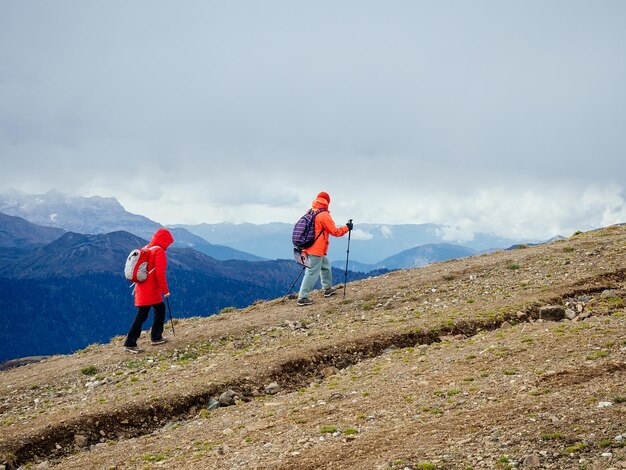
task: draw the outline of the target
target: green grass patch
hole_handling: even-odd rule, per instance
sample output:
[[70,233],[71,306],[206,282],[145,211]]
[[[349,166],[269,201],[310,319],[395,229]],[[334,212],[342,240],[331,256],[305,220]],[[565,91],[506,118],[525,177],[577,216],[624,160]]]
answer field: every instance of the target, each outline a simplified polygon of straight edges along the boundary
[[99,371],[100,370],[96,367],[92,365],[91,366],[87,366],[81,369],[81,373],[85,375],[90,376],[96,375]]
[[165,460],[165,456],[162,454],[148,454],[143,456],[143,460],[146,462],[160,462],[164,460]]
[[572,446],[567,447],[564,451],[568,454],[571,454],[580,452],[584,450],[588,447],[588,444],[584,443],[579,443]]
[[510,465],[510,460],[508,456],[501,456],[496,462],[496,468],[506,470],[512,469],[513,468],[511,464]]
[[331,433],[329,434],[331,434],[336,432],[338,428],[334,425],[324,425],[320,427],[320,433],[325,434]]
[[551,433],[542,433],[541,435],[541,439],[545,441],[558,440],[563,439],[566,437],[564,435],[558,432],[555,432]]
[[199,356],[198,352],[192,351],[187,351],[178,356],[177,362],[182,363],[186,363],[193,360],[197,359]]
[[594,351],[586,356],[586,360],[590,360],[591,361],[606,357],[610,354],[609,353],[605,351]]
[[436,465],[431,463],[418,463],[416,467],[417,470],[436,470]]

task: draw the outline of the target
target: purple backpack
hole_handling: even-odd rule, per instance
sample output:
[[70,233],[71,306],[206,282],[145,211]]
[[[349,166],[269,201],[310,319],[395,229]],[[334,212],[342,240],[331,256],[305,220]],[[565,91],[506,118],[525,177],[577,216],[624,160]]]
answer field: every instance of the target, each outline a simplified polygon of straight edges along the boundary
[[315,225],[314,223],[316,215],[325,210],[326,209],[319,209],[315,211],[311,208],[307,213],[302,216],[295,225],[292,234],[292,241],[295,248],[302,249],[312,246],[317,239],[323,232],[323,228],[316,238],[315,235]]

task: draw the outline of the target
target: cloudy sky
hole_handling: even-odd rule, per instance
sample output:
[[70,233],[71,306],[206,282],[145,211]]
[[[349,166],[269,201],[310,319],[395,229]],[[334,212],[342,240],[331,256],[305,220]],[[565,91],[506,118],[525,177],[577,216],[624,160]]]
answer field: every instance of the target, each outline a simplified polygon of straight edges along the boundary
[[467,239],[478,229],[512,237],[542,238],[626,221],[626,1],[620,0],[430,1],[411,0],[253,1],[63,1],[0,0],[0,193],[10,188],[36,194],[55,189],[75,195],[115,196],[128,210],[164,223],[295,221],[321,189],[332,194],[331,210],[337,222],[402,223],[434,222],[450,225],[450,238]]

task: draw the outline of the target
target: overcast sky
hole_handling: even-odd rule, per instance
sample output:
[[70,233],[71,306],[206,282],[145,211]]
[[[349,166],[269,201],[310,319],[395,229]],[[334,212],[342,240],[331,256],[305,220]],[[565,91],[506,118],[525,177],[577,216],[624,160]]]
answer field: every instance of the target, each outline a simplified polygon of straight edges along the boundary
[[626,221],[626,0],[450,1],[388,0],[276,1],[61,1],[0,0],[0,192],[12,188],[35,194],[54,189],[77,195],[115,196],[126,209],[164,223],[296,221],[319,190],[331,193],[331,211],[337,222],[434,223],[450,224],[450,239],[468,239],[478,230],[514,237],[542,238]]

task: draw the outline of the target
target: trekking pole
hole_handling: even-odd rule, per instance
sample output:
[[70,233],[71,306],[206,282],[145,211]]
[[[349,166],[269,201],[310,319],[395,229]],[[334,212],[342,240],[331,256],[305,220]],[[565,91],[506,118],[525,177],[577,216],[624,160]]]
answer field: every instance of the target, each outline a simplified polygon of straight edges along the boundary
[[171,310],[169,299],[169,295],[166,299],[169,313],[170,318],[172,334],[175,336],[174,325]]
[[287,294],[283,297],[283,301],[290,295],[291,291],[295,285],[306,268],[306,266],[302,266],[302,268],[298,275],[289,288]]
[[[350,248],[351,230],[349,230],[348,242],[347,247],[346,264],[344,278],[344,288],[343,297],[345,298],[346,294],[347,280],[348,272],[348,268],[349,252]],[[352,219],[349,219],[348,223],[352,225]]]

